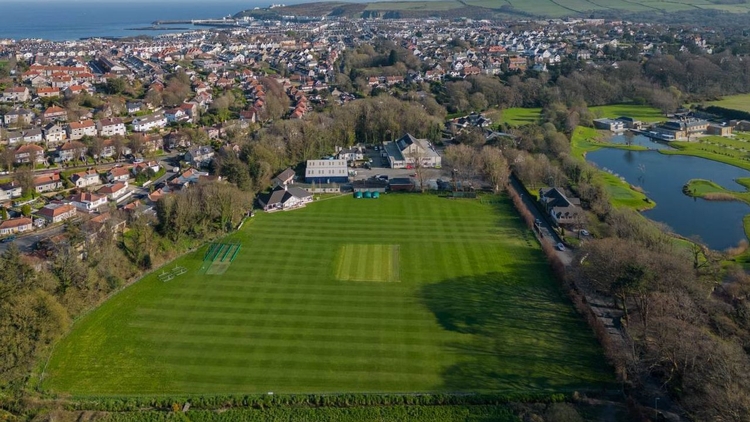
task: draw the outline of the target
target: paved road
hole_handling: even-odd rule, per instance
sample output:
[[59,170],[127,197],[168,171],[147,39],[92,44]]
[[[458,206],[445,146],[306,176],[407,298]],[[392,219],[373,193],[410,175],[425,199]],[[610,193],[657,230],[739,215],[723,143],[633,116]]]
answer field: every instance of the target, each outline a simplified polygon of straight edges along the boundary
[[48,237],[58,235],[64,231],[64,226],[62,225],[52,227],[39,230],[37,230],[31,233],[18,235],[14,241],[6,243],[0,243],[0,253],[5,252],[12,243],[18,247],[20,251],[25,253],[32,252],[37,242]]
[[[562,240],[558,234],[553,229],[552,225],[549,221],[548,217],[541,212],[534,204],[534,199],[523,193],[523,189],[515,177],[511,177],[510,182],[510,186],[521,196],[526,207],[536,219],[541,220],[541,224],[537,225],[538,231],[541,235],[543,241],[551,241],[555,245],[562,242]],[[557,253],[563,263],[567,266],[571,264],[573,259],[573,252],[566,248],[566,251],[557,251]]]

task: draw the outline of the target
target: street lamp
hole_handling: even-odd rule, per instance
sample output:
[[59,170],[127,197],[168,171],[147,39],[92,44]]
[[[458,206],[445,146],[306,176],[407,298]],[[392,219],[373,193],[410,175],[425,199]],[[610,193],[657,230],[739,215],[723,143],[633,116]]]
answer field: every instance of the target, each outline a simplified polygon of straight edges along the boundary
[[657,397],[655,399],[655,420],[658,420],[658,403],[660,399],[661,398]]

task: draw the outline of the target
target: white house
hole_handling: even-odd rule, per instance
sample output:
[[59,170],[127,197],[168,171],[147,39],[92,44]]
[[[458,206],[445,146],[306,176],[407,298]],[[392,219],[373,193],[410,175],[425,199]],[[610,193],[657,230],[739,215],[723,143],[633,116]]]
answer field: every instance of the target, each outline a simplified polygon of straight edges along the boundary
[[23,142],[32,143],[42,142],[43,139],[42,130],[38,128],[33,128],[27,130],[23,132]]
[[107,197],[105,196],[104,196],[86,192],[82,193],[76,194],[69,198],[70,203],[79,210],[86,213],[90,213],[95,211],[101,206],[107,204]]
[[96,136],[97,132],[96,125],[94,121],[89,119],[90,120],[84,120],[77,122],[72,122],[68,124],[67,129],[68,137],[72,140],[78,140],[86,136]]
[[33,222],[31,218],[23,217],[19,218],[15,218],[3,221],[0,225],[0,235],[9,235],[29,231],[33,229]]
[[73,217],[76,215],[76,209],[73,205],[67,204],[52,203],[47,205],[39,210],[37,214],[46,220],[51,223],[57,223]]
[[127,167],[113,167],[107,174],[107,179],[110,183],[117,182],[126,182],[130,177],[130,169]]
[[419,159],[423,167],[437,168],[441,167],[441,158],[427,139],[418,139],[407,133],[398,140],[387,143],[385,148],[391,168],[413,168]]
[[76,187],[81,188],[90,186],[95,185],[100,183],[100,176],[95,170],[91,169],[86,171],[73,174],[70,179],[75,185]]
[[97,194],[106,196],[111,200],[115,201],[119,201],[125,198],[129,192],[128,189],[128,182],[126,181],[124,182],[117,182],[106,185],[97,190]]
[[98,131],[100,136],[105,137],[109,137],[117,135],[125,136],[126,132],[126,127],[121,118],[113,118],[111,119],[104,119],[98,122],[97,125]]
[[26,87],[12,87],[5,90],[0,97],[0,101],[7,102],[24,102],[30,100],[30,90]]
[[289,187],[285,185],[275,188],[270,194],[260,197],[259,200],[260,204],[266,212],[284,210],[288,210],[302,207],[313,200],[312,195],[303,189],[295,187]]
[[348,161],[359,161],[364,160],[364,152],[362,148],[357,146],[350,148],[340,149],[337,154],[337,158]]
[[146,132],[158,128],[164,128],[167,124],[167,120],[164,114],[160,113],[155,113],[150,115],[134,119],[132,123],[133,127],[133,131],[138,132]]
[[169,123],[182,122],[190,120],[190,117],[183,110],[179,108],[174,109],[166,110],[164,115]]
[[63,127],[55,123],[50,123],[45,126],[43,130],[44,138],[47,143],[57,143],[64,142],[67,137],[67,133]]
[[19,183],[15,181],[12,181],[7,183],[0,185],[0,201],[5,201],[20,197],[22,196],[22,188]]

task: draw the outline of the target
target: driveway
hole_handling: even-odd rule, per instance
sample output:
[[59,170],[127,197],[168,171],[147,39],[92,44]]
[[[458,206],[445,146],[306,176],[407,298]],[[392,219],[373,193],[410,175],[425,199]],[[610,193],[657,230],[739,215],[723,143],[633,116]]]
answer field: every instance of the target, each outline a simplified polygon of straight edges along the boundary
[[[553,230],[553,226],[549,221],[547,216],[540,211],[534,204],[534,199],[525,194],[520,182],[514,177],[510,177],[510,188],[514,189],[522,198],[525,206],[530,211],[534,218],[541,221],[541,224],[537,224],[537,235],[542,237],[541,241],[551,241],[555,245],[562,242],[560,236]],[[569,266],[573,260],[573,252],[567,248],[563,251],[556,250],[559,257],[565,266]]]

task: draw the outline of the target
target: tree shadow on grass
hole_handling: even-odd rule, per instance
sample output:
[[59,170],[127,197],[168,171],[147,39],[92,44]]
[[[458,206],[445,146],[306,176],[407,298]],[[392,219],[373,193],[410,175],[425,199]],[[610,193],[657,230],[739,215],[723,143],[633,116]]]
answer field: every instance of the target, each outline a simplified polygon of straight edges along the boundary
[[442,387],[451,391],[553,392],[577,389],[597,388],[611,379],[611,370],[607,367],[601,350],[592,333],[546,273],[537,266],[512,265],[508,273],[489,273],[481,276],[461,277],[423,286],[421,296],[424,303],[434,314],[438,323],[446,330],[462,334],[457,340],[445,345],[446,352],[456,354],[458,362],[444,370]]

